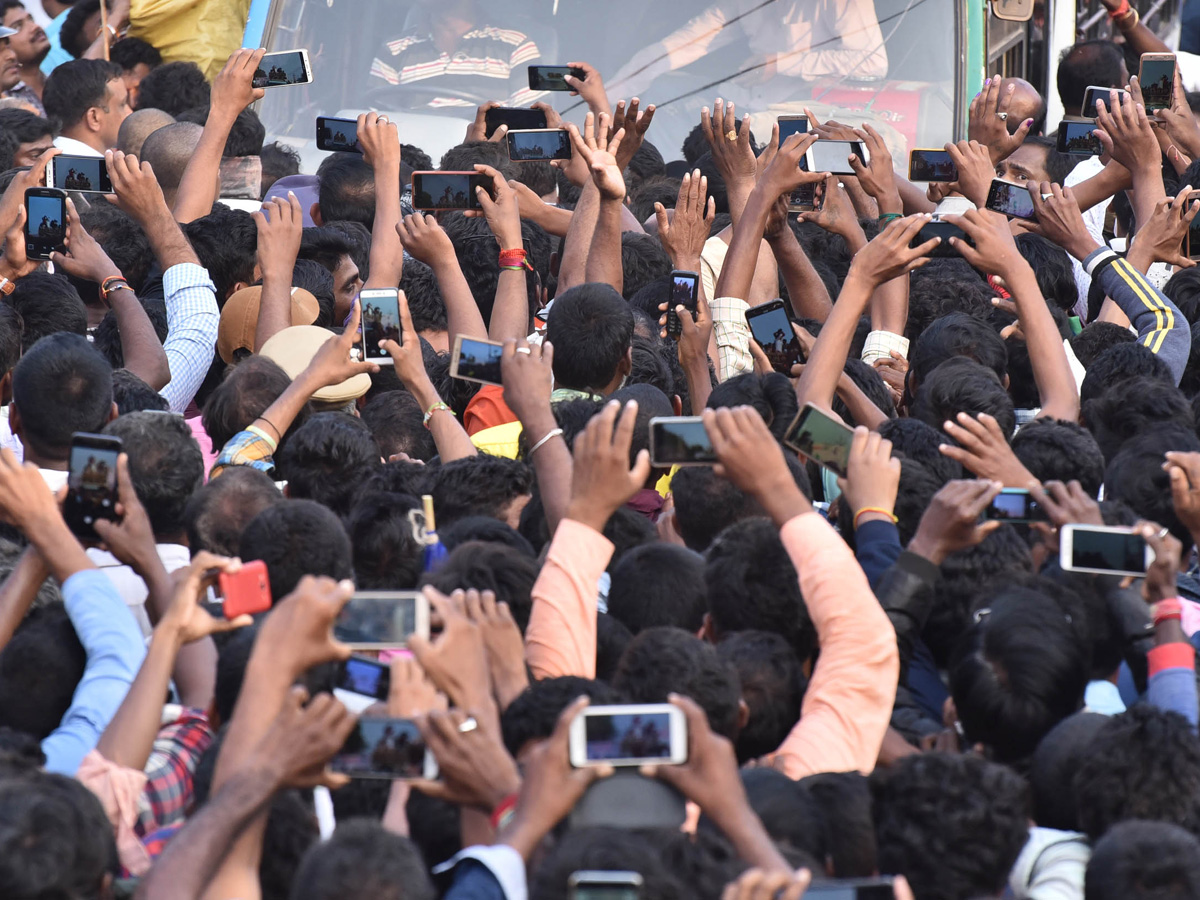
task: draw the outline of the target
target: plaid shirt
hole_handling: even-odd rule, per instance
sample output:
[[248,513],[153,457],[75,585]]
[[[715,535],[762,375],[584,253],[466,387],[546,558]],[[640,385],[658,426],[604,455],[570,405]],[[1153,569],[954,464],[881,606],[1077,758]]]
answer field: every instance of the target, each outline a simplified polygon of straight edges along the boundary
[[232,438],[222,449],[210,472],[210,479],[218,476],[227,468],[237,466],[248,466],[271,475],[274,471],[273,454],[277,448],[276,442],[263,431],[252,425]]
[[182,824],[193,795],[193,777],[198,761],[214,740],[215,734],[206,715],[200,710],[176,707],[180,714],[160,729],[144,771],[148,779],[140,801],[139,817],[136,829],[139,835],[145,837],[164,827]]

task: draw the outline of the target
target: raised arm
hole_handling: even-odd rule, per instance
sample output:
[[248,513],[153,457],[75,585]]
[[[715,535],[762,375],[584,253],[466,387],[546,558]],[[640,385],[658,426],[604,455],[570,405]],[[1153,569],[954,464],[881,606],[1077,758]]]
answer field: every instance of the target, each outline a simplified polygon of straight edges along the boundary
[[489,166],[477,164],[475,169],[492,177],[496,197],[494,199],[481,187],[477,192],[483,214],[500,248],[501,263],[495,298],[486,336],[494,341],[515,340],[526,336],[530,329],[530,311],[527,278],[528,266],[523,241],[519,204],[513,188],[497,170]]
[[258,229],[257,259],[262,278],[262,285],[259,309],[255,332],[254,349],[256,354],[271,337],[292,325],[291,314],[291,298],[293,273],[301,242],[303,225],[301,203],[290,190],[286,198],[278,197],[265,202],[262,209],[251,214]]
[[487,339],[487,328],[460,266],[452,243],[433,215],[419,213],[403,218],[396,230],[404,249],[415,259],[428,265],[433,271],[447,310],[447,330],[450,336],[461,334],[480,339]]
[[402,215],[400,175],[401,153],[397,126],[385,116],[372,112],[360,115],[357,124],[359,141],[364,153],[364,160],[372,167],[374,175],[375,209],[370,252],[370,268],[368,280],[364,288],[397,288],[402,275],[403,251],[398,230]]
[[626,193],[624,178],[616,157],[625,134],[624,129],[619,130],[610,138],[608,134],[608,119],[602,115],[597,123],[589,113],[582,135],[574,125],[568,125],[574,151],[586,161],[597,192],[597,207],[596,220],[584,269],[586,282],[603,282],[611,285],[620,293],[623,289],[623,272],[621,260],[621,240],[623,203]]

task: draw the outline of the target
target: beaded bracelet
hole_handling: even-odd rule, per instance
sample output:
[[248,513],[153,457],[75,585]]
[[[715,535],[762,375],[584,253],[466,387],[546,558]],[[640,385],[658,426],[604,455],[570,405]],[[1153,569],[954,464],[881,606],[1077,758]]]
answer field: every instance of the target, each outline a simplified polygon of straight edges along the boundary
[[441,410],[449,411],[453,415],[455,415],[454,411],[445,402],[437,401],[428,408],[424,414],[423,421],[424,427],[428,430],[430,421],[434,413]]

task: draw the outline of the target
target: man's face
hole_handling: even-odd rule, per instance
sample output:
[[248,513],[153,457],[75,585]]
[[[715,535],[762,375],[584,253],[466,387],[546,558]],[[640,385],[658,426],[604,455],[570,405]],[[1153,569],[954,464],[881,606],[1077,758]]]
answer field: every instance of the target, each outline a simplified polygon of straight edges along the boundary
[[39,63],[50,51],[50,43],[43,29],[35,23],[31,15],[22,7],[12,7],[4,14],[2,22],[4,26],[18,30],[18,34],[12,36],[9,40],[17,56],[18,61],[23,65]]
[[0,42],[0,91],[12,90],[21,80],[19,65],[15,52],[11,45],[10,39],[4,37]]
[[32,166],[42,154],[53,147],[53,139],[51,135],[46,135],[33,142],[20,144],[13,158],[14,167]]
[[106,102],[104,107],[100,108],[101,120],[100,136],[106,148],[116,147],[120,125],[131,112],[129,104],[128,93],[122,78],[117,78],[107,82]]
[[1045,168],[1046,152],[1045,148],[1025,143],[1010,156],[996,165],[997,177],[1013,182],[1020,183],[1031,181],[1039,183],[1051,180]]
[[137,97],[141,82],[150,71],[150,67],[144,63],[137,63],[133,69],[125,71],[122,77],[127,90],[130,108],[137,106]]
[[333,273],[335,308],[334,312],[335,322],[341,323],[349,313],[355,296],[362,287],[362,283],[358,267],[349,256],[343,256]]

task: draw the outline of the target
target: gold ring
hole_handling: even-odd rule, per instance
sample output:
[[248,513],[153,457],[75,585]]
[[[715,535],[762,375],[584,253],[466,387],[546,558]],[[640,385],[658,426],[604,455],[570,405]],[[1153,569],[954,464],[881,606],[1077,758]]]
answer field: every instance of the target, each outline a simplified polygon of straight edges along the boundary
[[738,137],[736,130],[732,129],[726,133],[727,140],[732,141],[736,141]]

